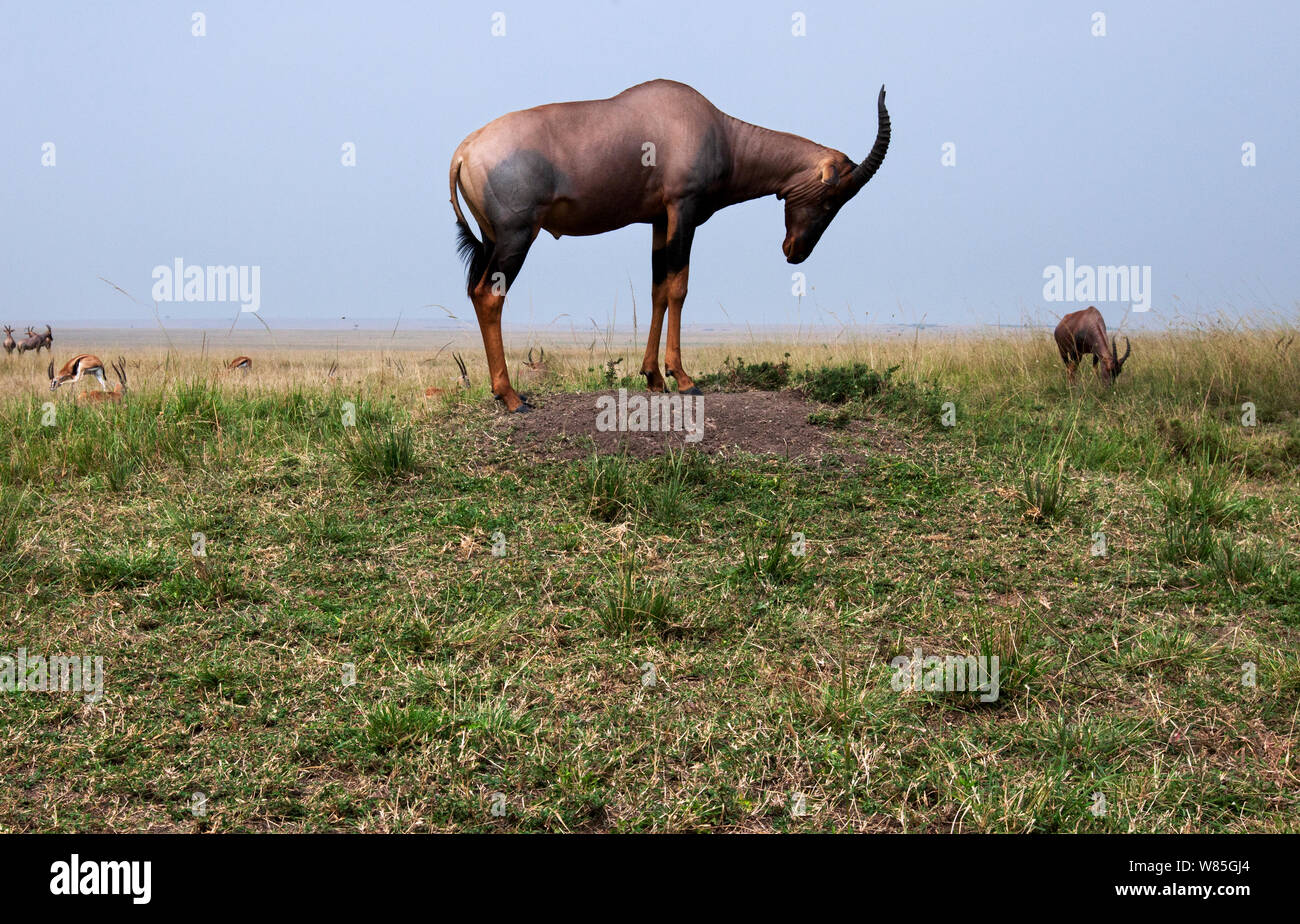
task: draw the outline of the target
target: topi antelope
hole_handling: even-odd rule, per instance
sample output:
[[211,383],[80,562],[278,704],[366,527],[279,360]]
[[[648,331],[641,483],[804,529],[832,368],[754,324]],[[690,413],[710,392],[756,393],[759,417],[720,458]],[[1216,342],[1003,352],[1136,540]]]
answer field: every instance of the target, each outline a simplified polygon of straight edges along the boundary
[[1109,341],[1103,316],[1094,306],[1083,310],[1066,314],[1055,329],[1054,337],[1062,359],[1066,366],[1070,382],[1074,383],[1078,364],[1085,355],[1092,354],[1094,367],[1098,367],[1098,376],[1103,385],[1111,385],[1120,372],[1131,351],[1131,345],[1126,335],[1126,351],[1123,357],[1118,356],[1115,339]]
[[244,356],[240,356],[231,360],[227,363],[225,368],[227,372],[239,371],[246,374],[251,370],[252,361],[250,357]]
[[47,324],[45,333],[42,336],[43,345],[47,352],[52,352],[52,343],[53,339],[51,326]]
[[110,365],[119,379],[119,384],[100,392],[87,391],[78,393],[76,399],[78,403],[118,402],[122,400],[127,394],[126,362],[124,357],[119,357],[117,361]]
[[7,354],[12,354],[17,345],[13,337],[13,328],[7,325],[3,328],[5,335],[3,345],[4,349]]
[[107,391],[109,387],[106,382],[104,366],[101,360],[92,354],[83,353],[73,357],[55,374],[54,363],[51,359],[48,369],[51,391],[55,391],[65,383],[77,384],[84,375],[92,375],[98,380],[103,390]]
[[39,354],[40,349],[44,347],[45,343],[44,336],[35,332],[31,327],[27,327],[27,336],[17,344],[17,349],[20,354],[29,351],[35,350]]
[[[510,384],[502,345],[501,318],[505,297],[538,233],[544,229],[555,237],[595,235],[637,223],[652,225],[652,317],[641,371],[651,392],[663,392],[667,385],[659,369],[659,345],[665,314],[668,318],[666,369],[682,393],[700,394],[681,362],[680,329],[694,231],[719,209],[772,194],[785,202],[785,238],[781,249],[791,265],[805,261],[836,214],[875,174],[886,155],[891,133],[883,86],[877,101],[878,131],[874,146],[860,165],[842,153],[795,135],[754,126],[724,114],[690,86],[659,79],[628,89],[609,99],[553,104],[508,114],[471,133],[455,150],[450,167],[450,194],[458,228],[458,249],[467,266],[467,292],[475,307],[487,357],[493,394],[512,412],[530,409]],[[476,238],[460,208],[461,193],[483,236]]]

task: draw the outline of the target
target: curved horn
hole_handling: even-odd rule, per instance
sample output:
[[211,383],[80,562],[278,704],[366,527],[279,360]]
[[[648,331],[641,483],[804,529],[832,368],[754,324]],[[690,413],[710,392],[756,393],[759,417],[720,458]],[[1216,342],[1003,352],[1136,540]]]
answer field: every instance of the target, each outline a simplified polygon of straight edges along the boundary
[[1123,357],[1117,358],[1117,365],[1122,366],[1129,356],[1131,352],[1131,344],[1128,337],[1126,335],[1126,351]]
[[891,122],[885,103],[885,87],[882,85],[878,98],[878,134],[872,149],[864,161],[852,171],[851,180],[855,192],[867,183],[875,174],[884,160],[890,142],[891,132]]
[[528,365],[533,365],[533,351],[531,347],[528,352],[526,361]]
[[54,381],[54,364],[51,359],[47,372],[49,380]]

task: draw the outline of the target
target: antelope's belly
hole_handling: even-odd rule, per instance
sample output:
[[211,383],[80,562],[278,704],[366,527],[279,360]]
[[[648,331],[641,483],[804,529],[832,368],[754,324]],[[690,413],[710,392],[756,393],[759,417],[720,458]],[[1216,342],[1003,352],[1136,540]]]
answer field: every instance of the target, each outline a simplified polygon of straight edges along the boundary
[[540,226],[555,237],[568,236],[587,236],[609,232],[632,224],[652,222],[657,216],[652,206],[638,199],[629,201],[613,197],[597,199],[588,199],[581,202],[570,199],[557,199],[547,210]]

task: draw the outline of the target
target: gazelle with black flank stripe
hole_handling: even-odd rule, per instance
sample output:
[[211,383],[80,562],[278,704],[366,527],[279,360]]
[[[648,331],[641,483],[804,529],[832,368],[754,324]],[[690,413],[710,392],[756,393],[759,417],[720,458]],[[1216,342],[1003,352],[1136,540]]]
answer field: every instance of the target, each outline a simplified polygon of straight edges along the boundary
[[106,380],[104,364],[98,357],[92,354],[81,353],[71,358],[56,374],[53,360],[51,360],[48,369],[51,392],[66,384],[77,384],[86,374],[96,378],[105,392],[109,390]]

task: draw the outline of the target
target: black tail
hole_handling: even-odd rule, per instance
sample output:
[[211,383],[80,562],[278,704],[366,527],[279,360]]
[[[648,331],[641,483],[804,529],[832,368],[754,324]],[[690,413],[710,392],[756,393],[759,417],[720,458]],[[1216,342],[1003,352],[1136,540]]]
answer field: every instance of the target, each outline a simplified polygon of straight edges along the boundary
[[458,220],[458,236],[457,247],[458,255],[465,264],[467,277],[467,293],[471,294],[483,277],[488,267],[490,252],[488,246],[478,240],[466,222]]

